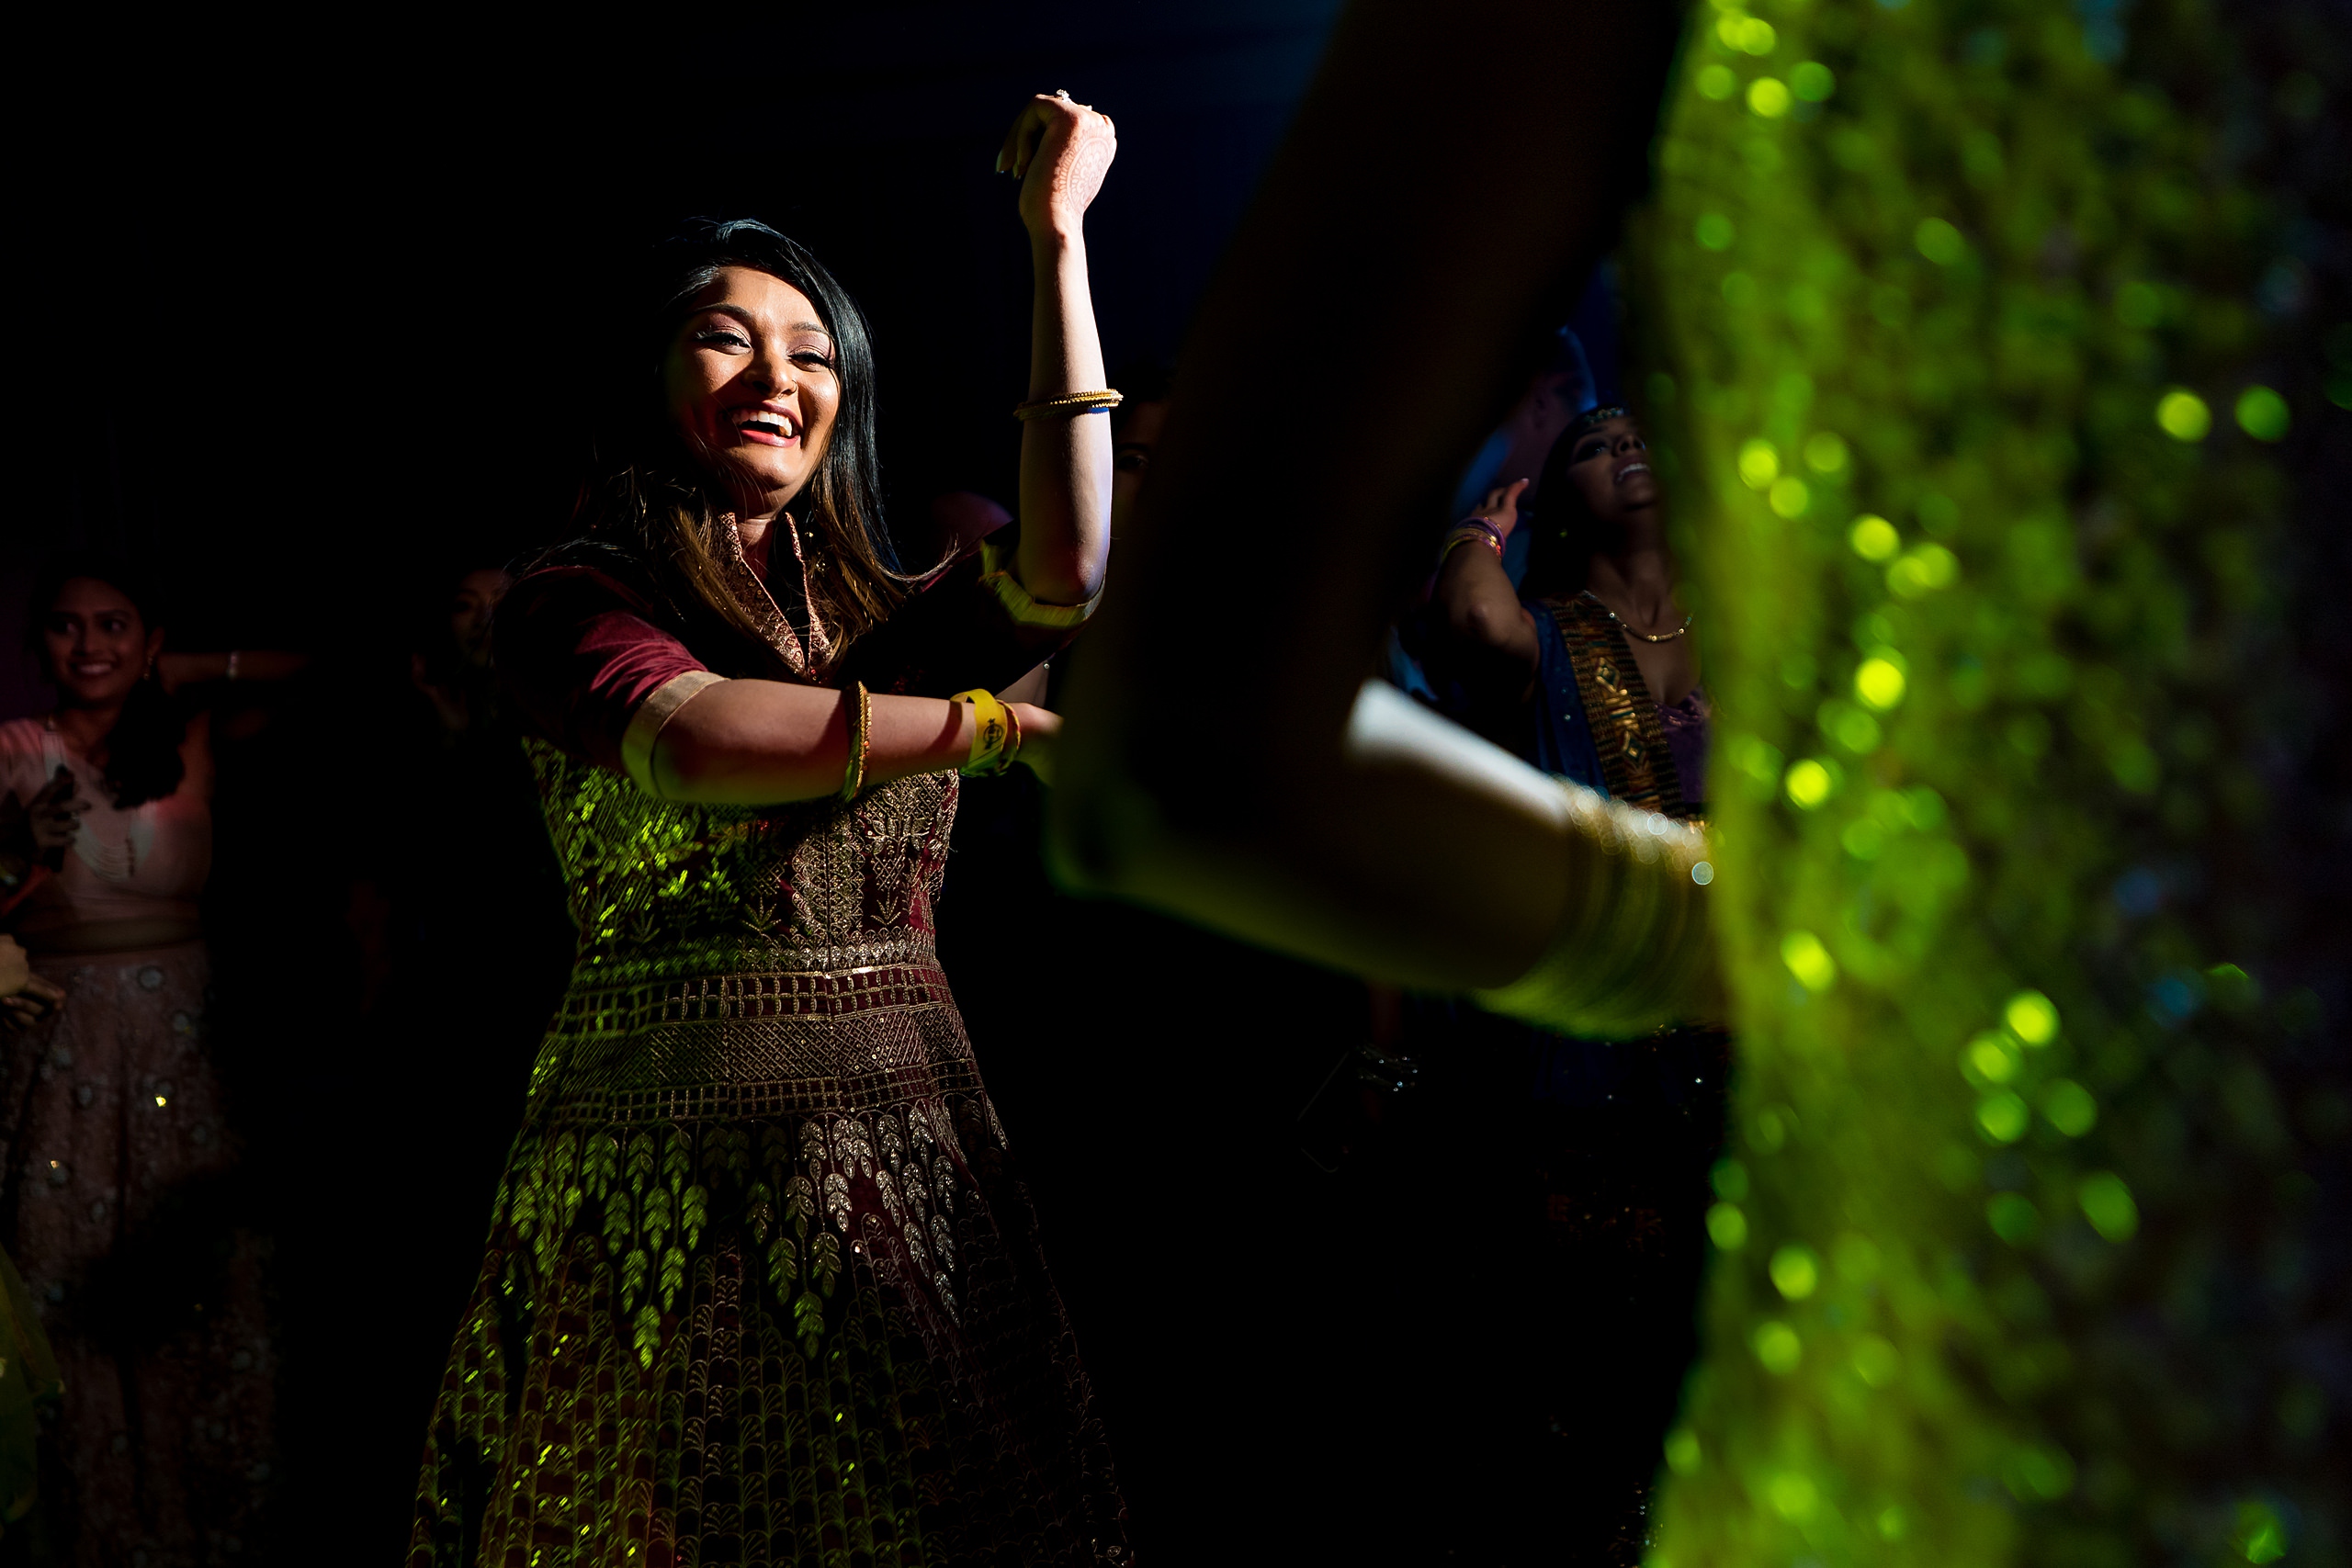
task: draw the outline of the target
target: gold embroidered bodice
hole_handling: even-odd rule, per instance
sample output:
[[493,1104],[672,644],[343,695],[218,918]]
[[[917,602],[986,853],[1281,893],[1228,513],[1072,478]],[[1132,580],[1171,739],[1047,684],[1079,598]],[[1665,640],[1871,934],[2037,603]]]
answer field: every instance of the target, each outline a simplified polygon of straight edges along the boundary
[[959,781],[951,773],[915,776],[876,786],[847,807],[831,800],[763,808],[700,807],[657,800],[624,776],[535,740],[526,742],[581,936],[572,979],[533,1073],[531,1119],[600,1122],[756,1118],[843,1111],[977,1086],[968,1043],[935,959],[932,908],[944,872]]

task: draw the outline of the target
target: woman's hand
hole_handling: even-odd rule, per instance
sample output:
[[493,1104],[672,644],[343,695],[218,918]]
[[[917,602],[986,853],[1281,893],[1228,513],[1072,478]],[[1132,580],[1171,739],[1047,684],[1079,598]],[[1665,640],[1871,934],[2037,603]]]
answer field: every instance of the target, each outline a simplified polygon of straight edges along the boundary
[[1051,784],[1051,759],[1063,722],[1059,715],[1051,710],[1027,703],[1007,704],[1019,728],[1022,741],[1014,761],[1030,768],[1042,784]]
[[1035,238],[1078,233],[1085,212],[1100,190],[1116,152],[1116,131],[1110,118],[1058,94],[1035,96],[1016,118],[999,153],[996,168],[1023,179],[1018,207],[1023,222]]
[[81,815],[90,804],[76,797],[76,779],[66,767],[60,765],[49,784],[32,797],[26,809],[26,824],[38,852],[61,850],[70,845],[79,829]]
[[1532,481],[1522,479],[1509,485],[1489,491],[1483,503],[1469,514],[1473,517],[1484,520],[1493,526],[1502,539],[1509,540],[1519,521],[1517,503],[1520,496]]
[[12,1027],[22,1028],[37,1023],[64,999],[66,993],[62,987],[32,972],[28,955],[13,936],[0,935],[0,1018]]

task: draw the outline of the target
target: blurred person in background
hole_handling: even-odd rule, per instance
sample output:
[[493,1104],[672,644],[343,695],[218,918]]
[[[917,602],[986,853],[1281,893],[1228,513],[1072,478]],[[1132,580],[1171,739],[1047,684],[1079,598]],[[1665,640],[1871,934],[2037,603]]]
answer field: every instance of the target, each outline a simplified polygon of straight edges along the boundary
[[[1554,335],[1550,355],[1530,378],[1510,414],[1480,447],[1457,487],[1451,515],[1459,519],[1477,512],[1485,499],[1518,484],[1514,497],[1522,525],[1539,503],[1544,462],[1561,433],[1599,403],[1595,379],[1581,339],[1571,328],[1562,327]],[[1438,696],[1419,659],[1407,644],[1407,627],[1396,625],[1387,634],[1381,663],[1381,678],[1427,704],[1438,705]],[[1500,564],[1514,586],[1525,575],[1530,530],[1523,526],[1506,536]]]
[[[5,1252],[0,1252],[0,1540],[23,1529],[6,1552],[12,1560],[51,1561],[46,1518],[28,1522],[39,1501],[40,1431],[43,1414],[52,1411],[62,1391],[58,1370],[28,1288]],[[13,937],[0,934],[0,1039],[40,1021],[65,998],[63,988],[34,973],[28,954]],[[6,806],[0,806],[0,841],[8,838]],[[0,871],[0,887],[12,880]],[[0,802],[14,804],[14,796],[0,796]]]
[[1173,376],[1172,367],[1160,360],[1141,360],[1124,367],[1116,381],[1125,399],[1111,414],[1114,448],[1112,532],[1114,542],[1131,513],[1165,423]]
[[452,742],[467,735],[488,733],[498,718],[498,704],[492,665],[492,626],[495,607],[513,581],[503,565],[479,565],[459,573],[448,586],[441,613],[426,617],[410,658],[412,684],[431,702],[445,737]]
[[30,640],[58,694],[52,713],[0,725],[0,785],[21,810],[0,863],[26,866],[6,919],[40,976],[65,995],[57,1016],[6,1041],[0,1118],[0,1243],[25,1273],[66,1388],[43,1462],[44,1528],[64,1559],[87,1565],[198,1559],[230,1540],[254,1546],[272,1472],[274,1350],[264,1309],[262,1238],[243,1224],[233,1179],[239,1162],[207,1025],[210,973],[199,904],[211,867],[214,723],[201,699],[220,682],[285,678],[303,667],[302,655],[266,652],[167,653],[160,603],[144,573],[128,563],[92,558],[51,569],[33,596]]
[[[1627,409],[1614,405],[1586,411],[1555,444],[1543,469],[1540,492],[1549,499],[1539,520],[1521,517],[1525,480],[1498,488],[1446,537],[1429,609],[1412,638],[1443,689],[1442,710],[1545,771],[1674,818],[1702,818],[1711,711],[1701,681],[1692,622],[1677,600],[1677,568],[1664,536],[1660,488],[1642,434]],[[1516,581],[1503,564],[1515,536],[1529,539],[1524,575]]]
[[[1453,1002],[1406,1002],[1402,1033],[1431,1097],[1477,1136],[1505,1221],[1499,1243],[1530,1259],[1513,1312],[1529,1379],[1523,1408],[1499,1413],[1497,1423],[1521,1430],[1541,1495],[1561,1502],[1563,1560],[1632,1564],[1641,1560],[1650,1480],[1692,1355],[1710,1168],[1721,1151],[1728,1062],[1728,1038],[1716,1027],[1670,1028],[1629,1042],[1584,1039],[1541,1031]],[[1695,626],[1677,600],[1678,569],[1664,536],[1660,488],[1639,425],[1624,407],[1598,406],[1569,419],[1543,460],[1538,481],[1498,484],[1445,539],[1429,604],[1406,625],[1407,643],[1425,662],[1441,710],[1552,775],[1679,820],[1703,819],[1711,712],[1701,680]],[[1544,503],[1523,514],[1518,502],[1539,490]],[[1516,584],[1506,563],[1514,554],[1525,566]]]
[[[520,734],[499,692],[491,653],[494,615],[512,581],[503,567],[461,554],[417,575],[400,632],[363,699],[340,705],[347,788],[337,817],[343,908],[356,963],[338,1000],[353,1010],[345,1048],[313,1054],[304,1066],[311,1100],[352,1110],[286,1128],[280,1138],[292,1170],[342,1173],[284,1193],[278,1241],[284,1344],[281,1418],[287,1429],[339,1428],[337,1444],[287,1452],[277,1528],[301,1540],[332,1530],[362,1556],[369,1540],[389,1555],[408,1527],[418,1430],[429,1415],[447,1348],[447,1331],[473,1282],[502,1163],[522,1113],[531,1060],[567,975],[576,936]],[[380,1238],[402,1235],[400,1267],[385,1269]]]

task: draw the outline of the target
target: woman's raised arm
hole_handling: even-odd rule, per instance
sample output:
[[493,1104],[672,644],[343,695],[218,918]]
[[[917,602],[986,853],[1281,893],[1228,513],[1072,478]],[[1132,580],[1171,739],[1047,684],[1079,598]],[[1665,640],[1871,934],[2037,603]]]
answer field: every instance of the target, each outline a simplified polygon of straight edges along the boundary
[[[1106,375],[1091,299],[1082,220],[1115,154],[1116,136],[1110,118],[1059,96],[1039,96],[1025,107],[1006,137],[997,167],[1022,178],[1019,209],[1031,241],[1035,271],[1032,359],[1026,400],[1034,402],[1105,389]],[[1049,414],[1024,422],[1022,445],[1016,575],[1035,600],[1059,605],[1085,604],[1101,590],[1107,560],[1113,453],[1107,410]]]

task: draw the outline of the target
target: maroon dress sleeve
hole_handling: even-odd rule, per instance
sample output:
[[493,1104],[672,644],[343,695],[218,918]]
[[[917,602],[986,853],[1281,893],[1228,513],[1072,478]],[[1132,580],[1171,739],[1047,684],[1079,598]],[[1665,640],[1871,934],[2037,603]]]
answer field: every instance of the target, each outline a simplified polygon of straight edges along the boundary
[[519,713],[524,728],[562,750],[614,770],[623,772],[622,739],[641,704],[681,675],[707,670],[674,635],[662,627],[653,606],[614,577],[586,566],[551,566],[531,572],[515,584],[501,603],[494,625],[494,647],[501,684]]

